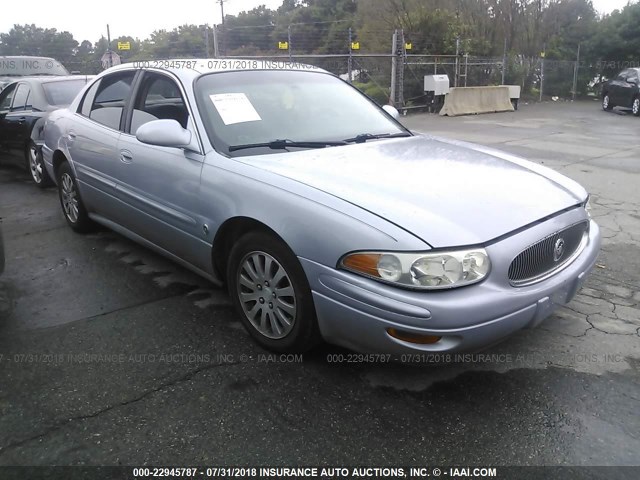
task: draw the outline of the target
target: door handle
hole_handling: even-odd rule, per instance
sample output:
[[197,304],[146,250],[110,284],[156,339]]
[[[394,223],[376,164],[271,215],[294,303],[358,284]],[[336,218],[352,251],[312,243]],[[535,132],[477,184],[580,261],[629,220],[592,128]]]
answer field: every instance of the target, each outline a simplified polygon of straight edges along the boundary
[[123,163],[127,164],[131,164],[133,161],[133,156],[131,152],[127,150],[121,150],[120,153],[120,161]]
[[25,123],[26,119],[26,117],[22,116],[24,117],[20,117],[18,120],[19,123],[21,124]]
[[73,131],[69,131],[71,132],[68,132],[67,137],[68,141],[72,142],[76,139],[76,135]]

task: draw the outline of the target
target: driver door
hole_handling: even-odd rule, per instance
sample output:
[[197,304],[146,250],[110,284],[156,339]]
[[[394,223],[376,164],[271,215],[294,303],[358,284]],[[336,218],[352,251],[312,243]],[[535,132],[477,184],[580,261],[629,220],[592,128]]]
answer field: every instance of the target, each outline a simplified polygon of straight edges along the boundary
[[186,103],[176,80],[163,73],[145,71],[138,85],[129,115],[128,125],[118,142],[119,163],[118,168],[116,194],[127,206],[126,227],[159,247],[199,267],[203,257],[210,258],[210,246],[205,242],[199,212],[200,177],[203,166],[204,156],[198,153],[179,148],[157,146],[145,144],[137,140],[135,133],[141,125],[156,119],[174,119],[195,136],[195,129],[189,115]]

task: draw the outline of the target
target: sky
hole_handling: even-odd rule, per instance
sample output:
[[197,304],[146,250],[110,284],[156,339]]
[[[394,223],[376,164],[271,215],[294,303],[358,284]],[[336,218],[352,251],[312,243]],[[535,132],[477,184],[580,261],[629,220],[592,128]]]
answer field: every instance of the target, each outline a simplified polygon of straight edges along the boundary
[[[182,24],[213,24],[220,23],[221,15],[218,0],[181,0],[173,1],[143,0],[119,2],[109,2],[110,6],[105,2],[98,2],[94,0],[66,0],[62,3],[50,0],[28,0],[28,8],[5,9],[0,19],[0,33],[6,33],[16,24],[34,24],[39,27],[71,32],[77,41],[88,40],[95,43],[103,34],[106,38],[106,25],[109,24],[112,39],[124,35],[130,35],[144,40],[155,30],[165,29],[170,30]],[[282,0],[225,0],[224,6],[225,14],[236,14],[263,4],[274,10],[282,4]],[[629,0],[592,0],[595,9],[602,13],[609,13],[615,9],[622,9]]]

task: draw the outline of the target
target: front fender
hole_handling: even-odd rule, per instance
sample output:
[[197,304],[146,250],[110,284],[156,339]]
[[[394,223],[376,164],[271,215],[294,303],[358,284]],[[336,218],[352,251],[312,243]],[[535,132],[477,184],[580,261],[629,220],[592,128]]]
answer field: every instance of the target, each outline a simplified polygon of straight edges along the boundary
[[348,252],[360,250],[429,250],[429,246],[412,234],[372,213],[318,190],[295,181],[234,160],[219,157],[217,161],[205,163],[202,174],[201,195],[204,214],[203,222],[210,226],[211,242],[221,225],[230,218],[246,217],[257,221],[269,227],[283,239],[296,255],[330,267],[335,267],[339,259]]

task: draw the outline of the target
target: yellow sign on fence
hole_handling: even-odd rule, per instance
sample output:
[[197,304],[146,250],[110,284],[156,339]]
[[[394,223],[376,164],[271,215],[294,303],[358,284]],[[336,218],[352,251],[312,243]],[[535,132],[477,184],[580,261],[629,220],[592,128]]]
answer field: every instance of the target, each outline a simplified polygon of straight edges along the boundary
[[289,46],[287,41],[283,42],[278,42],[278,49],[283,50],[288,50]]
[[351,50],[360,50],[360,43],[356,41],[351,43]]
[[130,42],[126,41],[128,42],[118,42],[117,45],[118,50],[130,50],[131,48]]
[[412,50],[412,44],[411,42],[407,42],[406,44],[405,42],[405,50]]

